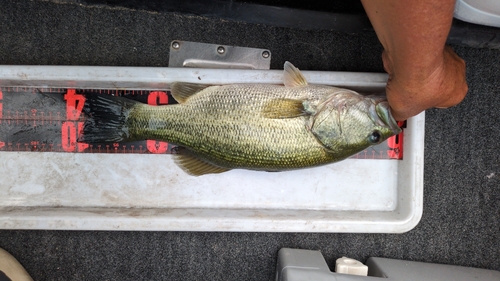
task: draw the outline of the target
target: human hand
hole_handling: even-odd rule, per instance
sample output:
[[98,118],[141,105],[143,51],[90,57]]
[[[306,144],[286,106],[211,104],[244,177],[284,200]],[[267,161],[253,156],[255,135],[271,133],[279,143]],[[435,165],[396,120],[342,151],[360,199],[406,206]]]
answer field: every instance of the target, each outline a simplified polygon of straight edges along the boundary
[[437,61],[435,66],[413,73],[398,73],[397,69],[405,69],[405,67],[398,68],[397,65],[385,51],[382,56],[384,67],[389,75],[386,91],[387,98],[394,118],[401,121],[416,115],[425,110],[431,108],[446,108],[454,106],[460,103],[466,96],[468,89],[465,77],[465,62],[449,47],[445,47],[442,58]]

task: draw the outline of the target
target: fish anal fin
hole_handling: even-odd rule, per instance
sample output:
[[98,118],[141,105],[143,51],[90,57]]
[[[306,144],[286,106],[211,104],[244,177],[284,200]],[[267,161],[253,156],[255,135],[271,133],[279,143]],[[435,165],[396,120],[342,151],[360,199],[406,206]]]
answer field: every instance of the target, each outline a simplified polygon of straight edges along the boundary
[[190,154],[175,154],[174,157],[175,163],[187,173],[194,176],[199,176],[207,174],[214,174],[226,172],[231,169],[218,167],[204,161]]
[[192,83],[180,82],[173,82],[171,85],[171,93],[175,100],[179,103],[185,103],[189,98],[190,97],[194,95],[208,87],[210,87],[210,85]]
[[265,104],[262,110],[262,116],[266,118],[274,119],[293,118],[301,116],[306,115],[303,104],[303,100],[287,99],[275,99],[270,101]]
[[284,74],[283,81],[285,86],[288,87],[296,87],[307,86],[308,84],[305,78],[302,74],[299,69],[297,69],[294,65],[287,61],[286,61],[284,65]]

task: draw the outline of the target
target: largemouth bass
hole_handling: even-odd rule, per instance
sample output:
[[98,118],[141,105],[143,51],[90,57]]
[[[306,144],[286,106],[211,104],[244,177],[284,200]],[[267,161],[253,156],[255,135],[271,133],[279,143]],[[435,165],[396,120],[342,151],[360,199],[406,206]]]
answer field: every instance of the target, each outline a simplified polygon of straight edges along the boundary
[[83,110],[88,117],[84,125],[80,142],[93,143],[134,141],[148,139],[168,142],[177,145],[181,148],[175,156],[176,163],[188,173],[194,175],[217,173],[239,168],[263,171],[279,171],[318,166],[342,160],[388,138],[401,130],[391,115],[389,105],[383,96],[364,96],[350,90],[335,87],[309,85],[299,70],[287,61],[284,67],[284,85],[254,84],[240,84],[213,86],[178,82],[171,84],[171,94],[179,104],[162,106],[152,106],[121,97],[93,94],[87,96]]

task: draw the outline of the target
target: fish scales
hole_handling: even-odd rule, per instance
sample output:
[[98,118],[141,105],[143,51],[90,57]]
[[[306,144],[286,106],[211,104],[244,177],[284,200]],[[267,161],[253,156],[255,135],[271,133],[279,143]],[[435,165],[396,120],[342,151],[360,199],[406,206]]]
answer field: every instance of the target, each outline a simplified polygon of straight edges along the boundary
[[140,106],[135,109],[134,116],[131,120],[132,135],[165,141],[188,147],[196,151],[199,156],[216,164],[226,167],[237,167],[244,165],[255,169],[276,170],[299,168],[326,163],[345,156],[328,154],[324,148],[306,128],[307,116],[302,116],[295,118],[272,119],[264,117],[261,113],[268,102],[273,100],[286,98],[301,99],[316,99],[328,93],[331,89],[319,87],[313,90],[301,88],[288,88],[276,85],[230,85],[210,87],[198,93],[183,104],[159,107]]

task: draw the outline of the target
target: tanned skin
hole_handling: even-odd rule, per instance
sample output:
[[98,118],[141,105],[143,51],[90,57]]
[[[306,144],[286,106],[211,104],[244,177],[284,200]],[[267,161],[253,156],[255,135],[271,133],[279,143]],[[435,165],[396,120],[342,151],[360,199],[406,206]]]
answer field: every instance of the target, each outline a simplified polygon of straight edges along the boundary
[[403,120],[416,115],[429,108],[447,108],[458,104],[463,100],[468,90],[465,78],[465,63],[450,47],[446,47],[445,43],[452,23],[455,0],[361,0],[367,14],[384,49],[382,56],[384,67],[389,76],[386,92],[393,116],[397,120]]

